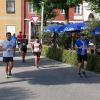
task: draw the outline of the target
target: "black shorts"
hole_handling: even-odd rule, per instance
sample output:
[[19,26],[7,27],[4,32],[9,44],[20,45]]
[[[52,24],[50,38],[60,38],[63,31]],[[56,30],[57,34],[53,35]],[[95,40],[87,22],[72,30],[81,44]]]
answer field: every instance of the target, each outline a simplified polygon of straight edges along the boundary
[[83,55],[79,55],[79,53],[77,56],[78,62],[87,61],[87,54]]
[[3,57],[3,62],[13,62],[13,57]]
[[34,56],[40,57],[41,53],[42,52],[33,52]]
[[21,45],[21,41],[17,41],[17,44],[18,46]]
[[21,48],[21,52],[22,51],[25,53],[27,53],[27,48]]

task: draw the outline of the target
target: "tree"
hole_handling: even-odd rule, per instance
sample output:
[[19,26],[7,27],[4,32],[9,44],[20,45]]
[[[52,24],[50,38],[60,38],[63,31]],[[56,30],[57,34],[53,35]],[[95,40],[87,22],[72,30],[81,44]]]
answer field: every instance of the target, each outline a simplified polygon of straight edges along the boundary
[[69,8],[72,6],[78,6],[76,5],[80,2],[82,2],[82,0],[32,0],[34,8],[36,8],[38,11],[39,13],[41,8],[39,7],[41,7],[40,3],[43,2],[44,2],[44,9],[45,7],[44,12],[44,17],[45,15],[44,20],[45,21],[48,19],[50,19],[56,16],[56,14],[54,10],[54,9],[58,9],[56,8],[60,9],[64,9],[65,13],[65,20],[67,20],[68,22],[69,18]]
[[69,21],[69,8],[72,6],[77,6],[79,2],[83,1],[81,0],[51,0],[56,6],[56,7],[60,9],[64,9],[65,13],[65,20]]
[[92,20],[94,21],[90,21],[88,24],[88,27],[86,31],[87,35],[90,37],[91,37],[91,33],[90,35],[91,31],[91,29],[92,31],[95,27],[100,26],[100,21],[98,20]]
[[51,0],[31,0],[33,4],[34,9],[36,9],[39,15],[40,13],[41,15],[41,2],[44,2],[44,9],[45,7],[44,12],[44,25],[46,25],[47,20],[49,20],[55,17],[56,15],[55,10],[54,12],[55,7],[53,3],[52,4]]
[[91,10],[97,12],[95,13],[100,13],[100,0],[86,0],[84,1],[88,2],[91,9]]

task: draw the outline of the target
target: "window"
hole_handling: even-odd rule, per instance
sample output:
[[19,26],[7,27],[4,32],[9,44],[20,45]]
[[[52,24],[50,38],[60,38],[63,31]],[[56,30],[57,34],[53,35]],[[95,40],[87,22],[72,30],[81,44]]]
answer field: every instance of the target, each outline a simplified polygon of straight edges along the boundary
[[61,9],[61,14],[65,14],[65,13],[64,9]]
[[6,12],[9,13],[15,13],[15,0],[6,0]]
[[15,32],[16,26],[14,25],[7,25],[6,28],[6,32],[11,32],[11,34],[14,34]]
[[31,2],[29,2],[28,8],[30,13],[33,13],[33,3]]
[[74,7],[74,13],[77,14],[81,14],[82,10],[81,12],[82,8],[81,10],[81,5],[77,5],[79,6]]
[[95,18],[93,14],[91,12],[88,17],[89,22],[90,21],[93,21]]

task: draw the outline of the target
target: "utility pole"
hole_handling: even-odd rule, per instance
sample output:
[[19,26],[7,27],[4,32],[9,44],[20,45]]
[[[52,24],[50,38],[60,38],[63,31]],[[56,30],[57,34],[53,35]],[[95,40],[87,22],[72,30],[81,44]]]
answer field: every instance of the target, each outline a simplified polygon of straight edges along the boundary
[[41,2],[41,35],[40,33],[41,39],[41,43],[44,41],[42,41],[43,29],[43,24],[44,12],[44,2]]

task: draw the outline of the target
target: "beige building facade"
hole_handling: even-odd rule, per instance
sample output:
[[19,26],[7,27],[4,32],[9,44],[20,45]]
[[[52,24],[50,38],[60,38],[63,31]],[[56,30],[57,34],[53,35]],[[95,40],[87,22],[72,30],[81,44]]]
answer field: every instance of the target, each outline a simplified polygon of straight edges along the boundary
[[1,40],[5,39],[6,33],[7,32],[11,32],[13,35],[15,32],[16,36],[19,32],[20,30],[21,32],[21,0],[0,0],[0,40]]

